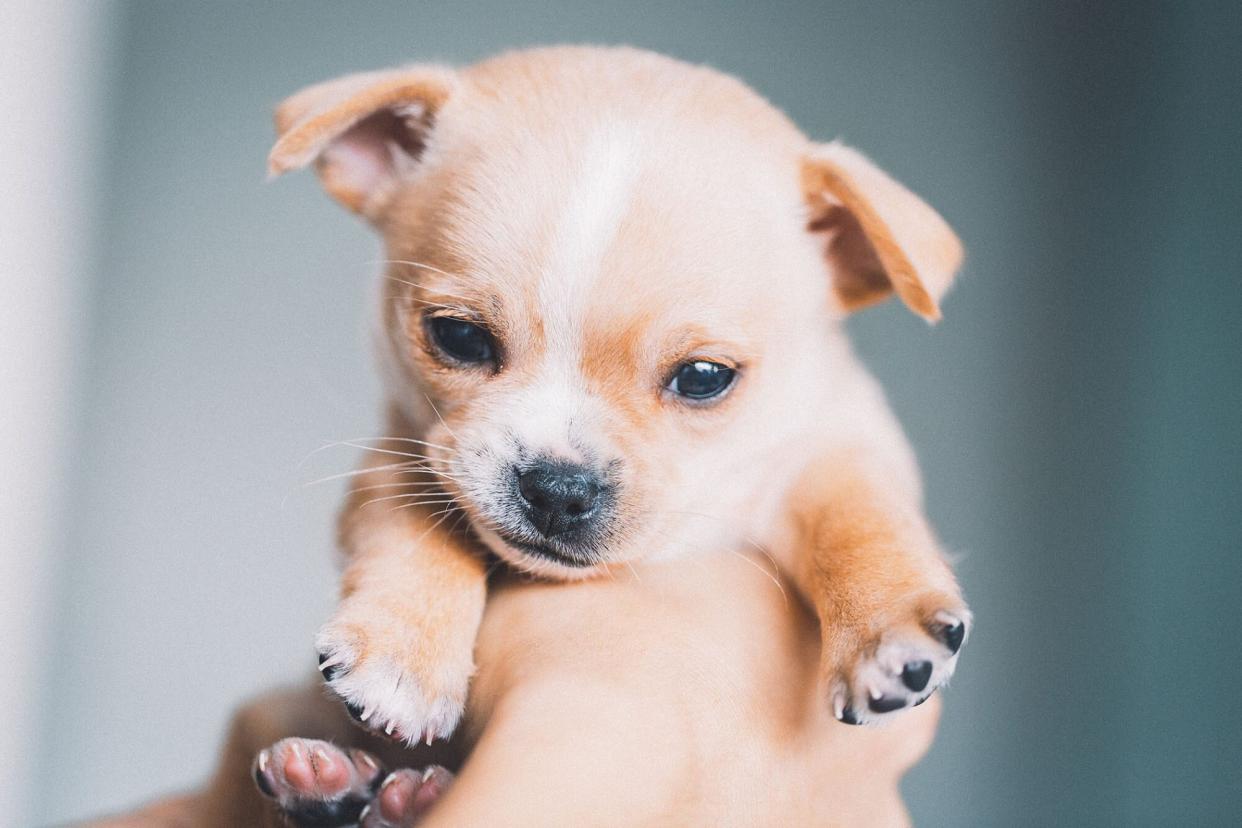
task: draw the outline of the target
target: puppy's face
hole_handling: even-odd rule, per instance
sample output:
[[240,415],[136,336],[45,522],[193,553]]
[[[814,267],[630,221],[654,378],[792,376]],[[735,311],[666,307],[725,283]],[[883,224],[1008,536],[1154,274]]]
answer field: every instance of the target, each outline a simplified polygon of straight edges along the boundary
[[722,486],[746,489],[747,473],[763,476],[765,450],[789,422],[779,414],[812,397],[823,345],[826,288],[815,249],[802,232],[794,175],[781,188],[777,170],[750,163],[752,181],[739,173],[732,151],[686,137],[687,150],[671,147],[657,135],[608,126],[579,131],[563,123],[555,151],[546,149],[547,136],[484,155],[444,148],[440,162],[453,173],[410,192],[408,210],[397,209],[390,234],[388,341],[409,381],[400,393],[416,407],[431,402],[428,452],[480,537],[499,555],[525,568],[567,576],[656,549],[714,538],[731,517],[722,511]]
[[[445,83],[440,93],[357,120],[318,156],[321,173],[338,198],[371,217],[384,234],[388,253],[383,336],[390,395],[411,421],[421,423],[430,472],[468,517],[473,530],[496,554],[523,569],[571,578],[662,549],[693,549],[737,537],[800,448],[789,439],[813,424],[846,360],[829,317],[892,290],[874,243],[845,198],[832,195],[833,181],[815,181],[819,201],[807,193],[806,141],[778,114],[737,82],[639,52],[556,51],[504,57]],[[381,154],[363,152],[376,133],[383,138]],[[580,86],[585,65],[596,69],[590,89]]]

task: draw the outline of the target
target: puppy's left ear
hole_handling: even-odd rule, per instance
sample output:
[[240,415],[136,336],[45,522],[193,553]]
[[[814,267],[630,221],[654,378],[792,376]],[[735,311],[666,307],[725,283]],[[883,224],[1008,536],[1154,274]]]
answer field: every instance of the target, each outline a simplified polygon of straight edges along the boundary
[[439,108],[450,98],[456,84],[456,73],[445,67],[425,65],[351,75],[306,88],[284,101],[274,113],[279,138],[269,154],[269,173],[273,177],[313,162],[325,189],[336,201],[374,221],[380,217],[398,182],[412,169],[424,150]]
[[962,245],[947,223],[925,202],[884,173],[858,151],[835,142],[817,146],[802,162],[802,186],[810,211],[809,229],[822,237],[835,295],[844,310],[851,311],[882,301],[894,291],[911,310],[932,323],[940,318],[939,300],[948,289],[963,259]]

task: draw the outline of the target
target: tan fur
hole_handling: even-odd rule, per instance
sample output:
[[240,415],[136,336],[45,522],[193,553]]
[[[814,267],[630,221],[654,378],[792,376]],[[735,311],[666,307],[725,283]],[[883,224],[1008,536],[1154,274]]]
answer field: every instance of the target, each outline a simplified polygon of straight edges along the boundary
[[[448,738],[465,701],[466,684],[474,669],[471,653],[485,599],[484,565],[464,537],[438,515],[443,506],[395,508],[389,497],[411,483],[426,483],[429,476],[403,475],[385,468],[392,456],[372,453],[367,462],[373,470],[357,477],[340,521],[340,544],[351,553],[342,574],[341,604],[332,621],[320,632],[349,648],[358,665],[381,665],[396,678],[406,674],[419,677],[418,685],[411,683],[410,692],[422,694],[421,702],[428,710],[441,698],[455,707],[437,722],[439,737]],[[391,414],[389,434],[409,433],[407,426],[397,413]],[[376,447],[382,450],[401,451],[408,447],[394,440]],[[405,733],[415,741],[421,733]],[[423,669],[430,664],[436,665],[434,672]]]
[[322,738],[374,752],[389,769],[438,762],[456,766],[468,750],[470,757],[450,792],[429,816],[428,825],[544,825],[898,826],[910,822],[896,788],[901,775],[927,751],[939,715],[937,698],[882,729],[849,728],[833,723],[823,705],[815,671],[818,640],[814,619],[754,567],[767,561],[727,557],[709,568],[694,560],[638,565],[635,574],[562,585],[506,582],[496,590],[479,633],[479,670],[463,728],[450,744],[404,751],[355,727],[315,684],[272,693],[248,704],[235,718],[217,769],[202,792],[164,802],[101,826],[280,826],[275,810],[256,790],[250,772],[255,752],[288,735]]
[[328,191],[351,210],[364,213],[380,207],[373,201],[367,202],[374,194],[362,191],[354,182],[343,176],[327,151],[331,143],[369,116],[386,108],[417,101],[426,106],[428,118],[450,93],[453,83],[452,72],[434,67],[412,67],[408,69],[355,75],[309,88],[283,102],[275,114],[276,129],[282,136],[269,155],[269,173],[274,176],[314,161]]
[[[810,547],[812,554],[800,557],[793,567],[793,577],[805,594],[824,596],[825,600],[817,604],[823,642],[821,661],[828,680],[847,687],[857,680],[850,674],[851,654],[876,651],[884,637],[904,636],[913,639],[923,635],[938,611],[947,611],[963,619],[970,617],[954,579],[915,501],[864,450],[844,450],[826,459],[832,462],[810,470],[800,482],[789,506],[799,542]],[[852,688],[857,696],[863,689]]]
[[[815,151],[802,165],[803,186],[813,204],[828,208],[818,219],[821,229],[835,227],[848,236],[837,241],[851,246],[835,263],[838,272],[837,289],[846,308],[852,310],[884,299],[893,289],[912,310],[932,322],[941,318],[937,300],[946,291],[964,256],[960,242],[936,213],[852,149],[838,144],[828,144]],[[856,228],[859,239],[847,235]]]
[[[823,631],[821,679],[828,705],[869,722],[868,701],[898,680],[904,659],[934,659],[933,689],[951,676],[957,656],[935,640],[937,619],[970,620],[959,590],[924,519],[914,458],[874,383],[852,356],[838,322],[842,313],[895,291],[912,310],[932,321],[961,257],[961,245],[937,213],[851,148],[812,143],[784,116],[739,82],[712,70],[629,49],[556,48],[506,54],[459,72],[426,66],[357,76],[310,88],[281,106],[271,165],[277,172],[314,162],[330,194],[367,218],[382,234],[387,252],[380,349],[390,407],[387,441],[376,445],[342,515],[341,541],[346,555],[341,607],[320,633],[317,646],[347,667],[331,688],[364,711],[369,723],[412,741],[451,734],[465,703],[485,593],[484,551],[537,575],[566,580],[612,571],[643,558],[719,555],[756,545],[770,552],[815,609]],[[502,539],[495,484],[512,473],[514,443],[572,460],[588,455],[614,460],[619,487],[615,530],[597,567],[577,570],[526,554]],[[495,370],[448,365],[428,340],[424,315],[461,315],[488,329],[502,348]],[[737,367],[741,380],[717,404],[691,406],[662,389],[677,364],[704,358]],[[427,469],[385,468],[406,452]],[[418,504],[425,491],[451,503]],[[389,490],[410,502],[374,501]]]

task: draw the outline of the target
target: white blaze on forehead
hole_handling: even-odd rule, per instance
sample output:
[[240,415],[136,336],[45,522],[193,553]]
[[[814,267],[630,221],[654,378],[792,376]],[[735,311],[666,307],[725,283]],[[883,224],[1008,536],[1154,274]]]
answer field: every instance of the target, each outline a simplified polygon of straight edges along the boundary
[[591,406],[577,373],[560,359],[547,362],[537,379],[519,393],[507,406],[512,431],[522,451],[533,456],[544,455],[576,463],[584,462],[583,449],[594,446],[598,437],[591,429]]
[[613,126],[599,129],[589,137],[571,169],[571,185],[552,238],[552,248],[541,277],[539,294],[551,358],[567,358],[576,351],[591,289],[599,275],[603,258],[629,205],[631,191],[637,174],[640,138],[633,130]]
[[543,362],[533,380],[514,404],[514,433],[525,450],[582,462],[581,450],[592,448],[599,436],[593,431],[592,415],[595,403],[589,399],[579,368],[584,319],[589,309],[590,294],[599,276],[604,257],[627,210],[637,172],[640,140],[632,130],[614,127],[597,129],[584,143],[581,151],[569,165],[569,187],[554,227],[551,250],[541,272],[538,293],[546,345]]

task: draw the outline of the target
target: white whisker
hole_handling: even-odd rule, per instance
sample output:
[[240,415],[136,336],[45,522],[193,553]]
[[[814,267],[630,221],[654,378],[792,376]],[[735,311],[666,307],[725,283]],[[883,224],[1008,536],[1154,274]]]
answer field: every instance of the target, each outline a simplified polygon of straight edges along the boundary
[[346,441],[341,441],[338,445],[346,446],[365,451],[369,451],[377,453],[398,456],[407,457],[418,460],[434,460],[436,459],[420,453],[413,453],[375,447],[361,443],[357,443]]
[[399,436],[375,436],[371,437],[362,437],[352,438],[327,444],[316,451],[320,451],[326,448],[354,443],[379,442],[391,441],[396,442],[410,443],[440,449],[447,451],[453,451],[452,447],[419,439]]
[[346,440],[329,442],[311,451],[300,460],[296,467],[301,468],[309,459],[322,452],[331,448],[345,446],[359,448],[359,444],[367,442],[397,441],[402,442],[408,442],[449,451],[453,451],[450,447],[411,438],[395,437],[362,437]]
[[434,266],[425,263],[408,260],[394,260],[386,259],[371,262],[371,264],[394,264],[410,266],[431,271],[450,278],[461,278],[460,275],[448,272]]
[[316,485],[334,480],[374,473],[395,469],[409,469],[413,465],[413,461],[408,461],[364,468],[331,475],[306,483],[302,484],[302,488]]
[[435,414],[441,423],[454,439],[460,441],[460,440],[448,425],[433,402],[428,394],[424,391],[424,396]]
[[440,481],[436,480],[429,481],[391,482],[354,487],[350,487],[349,492],[352,493],[379,489],[400,488],[404,488],[408,489],[437,487],[441,485]]
[[420,494],[414,493],[388,495],[369,499],[360,505],[359,508],[375,503],[385,501],[399,499],[426,498],[406,504],[410,506],[436,504],[451,502],[456,499],[452,497],[443,497],[441,492],[432,492]]
[[452,474],[430,467],[421,467],[395,472],[394,475],[415,474],[430,474],[442,478],[457,481],[461,480],[460,476]]
[[439,527],[448,517],[454,510],[463,508],[459,505],[454,505],[446,508],[429,516],[429,519],[438,515],[443,515],[438,520],[423,533],[413,545],[416,548],[426,536]]
[[455,504],[457,502],[455,498],[448,498],[446,499],[423,502],[410,503],[392,507],[391,512],[420,507],[424,507]]

